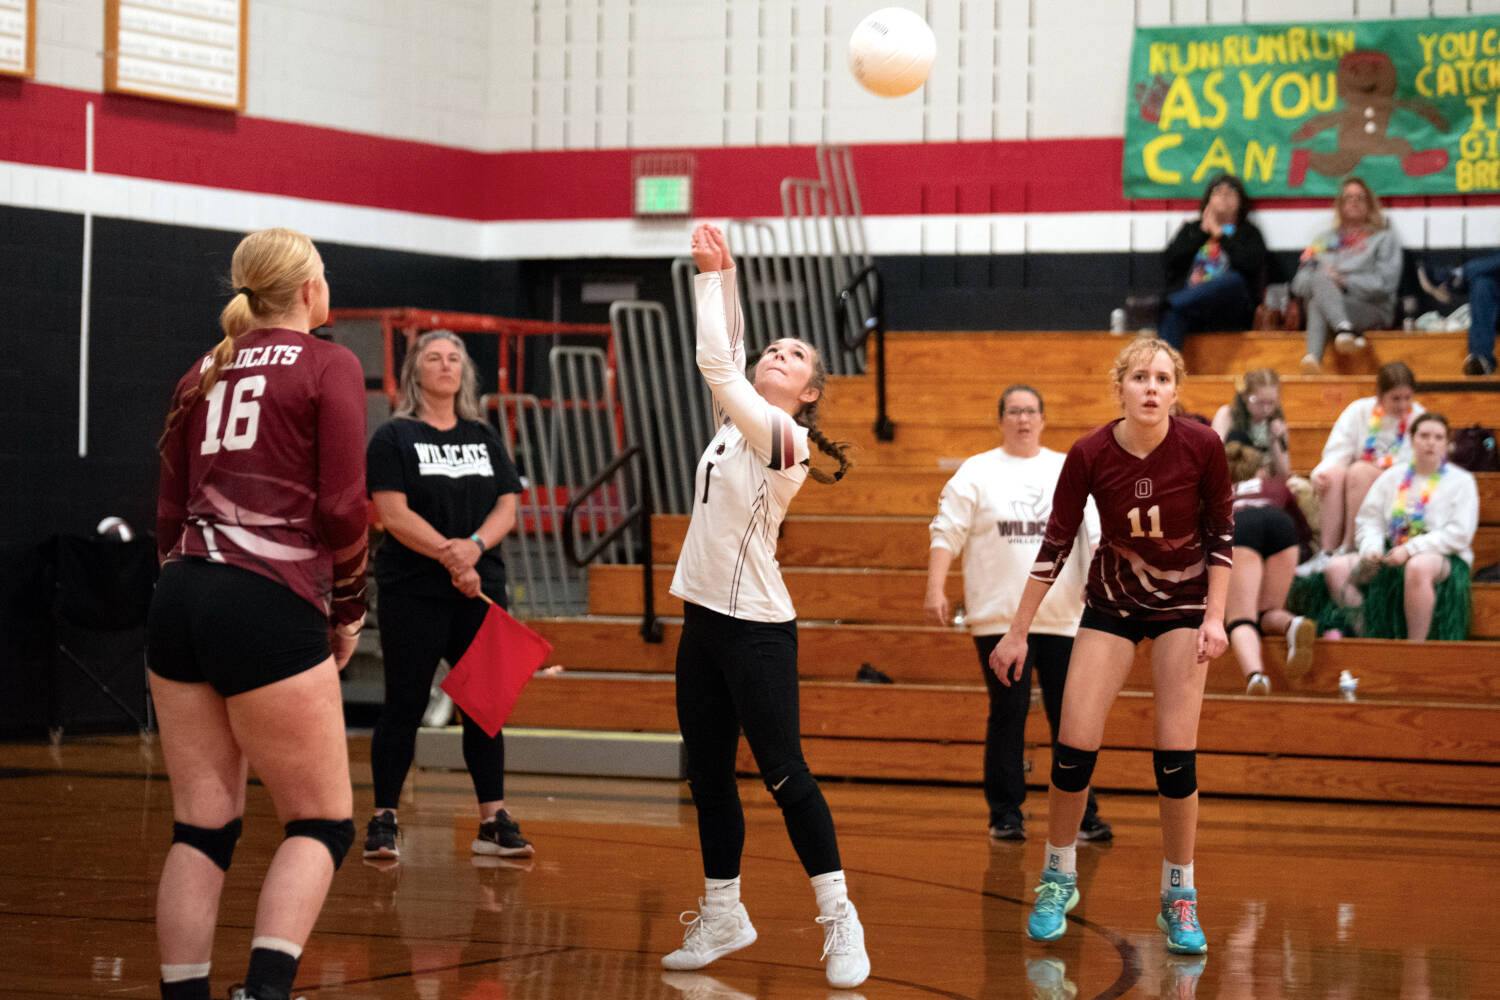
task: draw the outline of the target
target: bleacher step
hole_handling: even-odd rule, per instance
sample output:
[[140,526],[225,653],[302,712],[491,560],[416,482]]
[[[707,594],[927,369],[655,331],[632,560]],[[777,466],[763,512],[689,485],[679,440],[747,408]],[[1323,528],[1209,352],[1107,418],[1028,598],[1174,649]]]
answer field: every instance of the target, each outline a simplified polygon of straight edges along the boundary
[[[506,771],[512,773],[667,779],[680,780],[686,775],[682,739],[679,733],[513,727],[504,729]],[[422,727],[418,732],[414,764],[425,769],[464,770],[461,726]]]

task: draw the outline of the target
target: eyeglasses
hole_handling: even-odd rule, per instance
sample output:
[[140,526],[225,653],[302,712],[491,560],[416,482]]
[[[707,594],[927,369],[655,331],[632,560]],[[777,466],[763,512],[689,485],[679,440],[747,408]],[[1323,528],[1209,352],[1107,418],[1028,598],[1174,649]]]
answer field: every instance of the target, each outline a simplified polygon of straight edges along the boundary
[[1004,411],[1004,416],[1009,417],[1035,417],[1040,415],[1040,410],[1033,408],[1009,408]]

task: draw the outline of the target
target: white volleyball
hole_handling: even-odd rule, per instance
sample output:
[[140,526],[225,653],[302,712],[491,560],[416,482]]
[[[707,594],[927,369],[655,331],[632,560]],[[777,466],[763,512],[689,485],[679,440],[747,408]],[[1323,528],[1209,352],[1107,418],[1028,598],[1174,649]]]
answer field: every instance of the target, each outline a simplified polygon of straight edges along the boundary
[[849,62],[852,73],[862,86],[878,96],[896,97],[908,94],[920,87],[928,78],[937,48],[935,35],[923,18],[910,10],[892,7],[878,10],[862,19],[852,33],[849,44]]

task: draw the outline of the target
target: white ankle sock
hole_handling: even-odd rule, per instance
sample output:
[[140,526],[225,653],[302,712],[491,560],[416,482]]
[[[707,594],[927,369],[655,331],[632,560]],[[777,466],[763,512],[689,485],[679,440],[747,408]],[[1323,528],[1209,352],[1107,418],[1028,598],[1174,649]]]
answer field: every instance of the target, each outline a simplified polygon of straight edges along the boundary
[[731,879],[705,879],[705,887],[702,908],[708,912],[723,913],[732,909],[740,902],[740,879],[738,876]]
[[1194,889],[1194,866],[1191,862],[1185,865],[1178,865],[1164,859],[1162,867],[1161,884],[1161,891],[1164,896],[1169,890],[1177,890]]
[[270,936],[258,936],[252,939],[251,945],[252,949],[264,949],[282,952],[290,956],[294,959],[299,959],[304,948],[290,941]]
[[843,869],[814,876],[810,879],[821,915],[828,916],[834,914],[841,902],[848,901],[847,888]]
[[1057,872],[1067,874],[1076,874],[1076,841],[1066,847],[1058,847],[1049,842],[1045,845],[1045,871]]
[[208,977],[211,970],[211,963],[206,962],[199,964],[161,964],[161,980],[165,983],[170,983]]

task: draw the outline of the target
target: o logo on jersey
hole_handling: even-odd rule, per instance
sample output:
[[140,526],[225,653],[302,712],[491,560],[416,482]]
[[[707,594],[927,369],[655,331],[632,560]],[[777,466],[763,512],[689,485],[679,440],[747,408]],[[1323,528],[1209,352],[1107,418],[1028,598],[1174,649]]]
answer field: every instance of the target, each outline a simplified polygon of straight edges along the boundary
[[1134,494],[1137,499],[1144,499],[1152,497],[1152,480],[1148,478],[1137,480],[1134,485]]

